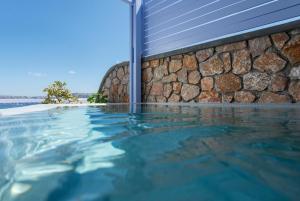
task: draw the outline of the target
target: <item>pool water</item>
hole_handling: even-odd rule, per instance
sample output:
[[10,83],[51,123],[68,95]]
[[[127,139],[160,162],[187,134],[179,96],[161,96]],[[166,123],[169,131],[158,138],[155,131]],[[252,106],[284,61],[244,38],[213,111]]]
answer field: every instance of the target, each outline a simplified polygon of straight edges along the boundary
[[9,108],[22,107],[32,105],[38,104],[38,102],[30,102],[26,103],[22,102],[23,103],[0,103],[0,109],[5,109]]
[[8,117],[0,117],[0,201],[7,201],[199,201],[227,201],[270,200],[274,201],[299,200],[300,196],[300,107],[289,108],[271,107],[267,108],[251,107],[199,107],[146,105],[138,107],[136,113],[130,113],[127,105],[113,105],[115,106],[62,108],[41,112]]

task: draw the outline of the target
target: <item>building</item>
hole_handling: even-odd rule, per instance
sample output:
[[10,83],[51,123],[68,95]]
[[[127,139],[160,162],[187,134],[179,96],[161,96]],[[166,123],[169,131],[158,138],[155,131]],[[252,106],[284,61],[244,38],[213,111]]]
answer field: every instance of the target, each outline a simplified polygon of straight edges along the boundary
[[214,102],[271,103],[300,102],[300,92],[300,4],[300,0],[134,0],[130,1],[125,0],[131,7],[131,33],[130,86],[130,102],[134,103],[147,102]]

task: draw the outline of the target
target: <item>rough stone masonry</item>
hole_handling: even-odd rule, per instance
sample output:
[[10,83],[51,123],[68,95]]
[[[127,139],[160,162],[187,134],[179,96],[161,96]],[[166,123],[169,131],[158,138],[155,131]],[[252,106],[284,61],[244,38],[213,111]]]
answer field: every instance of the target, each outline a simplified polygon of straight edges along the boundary
[[121,63],[116,65],[110,68],[109,70],[104,77],[100,85],[98,93],[99,92],[101,92],[108,97],[108,102],[111,103],[125,103],[129,102],[129,87],[128,89],[129,83],[129,63],[127,62],[123,62]]
[[[293,103],[300,102],[300,29],[299,29],[251,39],[187,53],[151,60],[144,61],[142,65],[142,86],[143,102],[185,102],[218,103]],[[121,70],[117,68],[111,71],[105,78],[105,84],[99,89],[109,96],[109,102],[128,102],[128,65],[123,65]]]

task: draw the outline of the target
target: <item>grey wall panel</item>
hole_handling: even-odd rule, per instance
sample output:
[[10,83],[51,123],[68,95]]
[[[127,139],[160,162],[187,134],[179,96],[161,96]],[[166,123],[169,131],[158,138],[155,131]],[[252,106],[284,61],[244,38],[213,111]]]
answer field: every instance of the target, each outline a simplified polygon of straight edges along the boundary
[[[164,27],[160,27],[160,30],[157,30],[155,26],[153,29],[145,29],[145,37],[151,36],[155,36],[159,34],[161,35],[165,35],[183,30],[205,23],[210,22],[214,20],[223,20],[222,18],[227,17],[224,19],[232,18],[233,21],[239,15],[248,15],[253,16],[253,12],[257,12],[258,10],[262,10],[266,13],[268,10],[277,9],[278,7],[277,2],[275,1],[270,2],[270,0],[260,0],[260,4],[255,1],[245,4],[235,4],[229,7],[224,7],[224,4],[218,8],[221,8],[218,10],[212,10],[207,9],[207,11],[200,10],[192,13],[195,16],[188,15],[184,15],[185,18],[176,19],[175,21],[164,23]],[[259,7],[257,6],[262,6],[254,10],[254,7]],[[248,8],[253,8],[250,10],[246,12]],[[242,14],[237,14],[240,13]]]
[[143,56],[149,56],[167,52],[212,41],[223,37],[225,38],[236,34],[250,32],[257,28],[262,28],[263,26],[276,25],[280,23],[296,20],[300,20],[300,0],[159,0],[146,0],[144,4],[143,23],[144,23],[143,40]]

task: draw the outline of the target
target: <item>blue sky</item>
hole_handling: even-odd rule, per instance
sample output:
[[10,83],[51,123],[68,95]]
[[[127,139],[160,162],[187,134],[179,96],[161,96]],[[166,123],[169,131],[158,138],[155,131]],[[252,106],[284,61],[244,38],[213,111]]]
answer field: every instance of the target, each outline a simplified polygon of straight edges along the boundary
[[70,89],[74,92],[95,92],[97,89],[101,80],[108,68],[120,61],[128,60],[129,56],[129,6],[120,0],[17,0],[0,0],[0,95],[42,95],[42,89],[55,80],[59,80],[66,81]]

